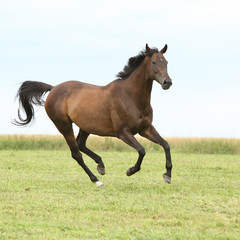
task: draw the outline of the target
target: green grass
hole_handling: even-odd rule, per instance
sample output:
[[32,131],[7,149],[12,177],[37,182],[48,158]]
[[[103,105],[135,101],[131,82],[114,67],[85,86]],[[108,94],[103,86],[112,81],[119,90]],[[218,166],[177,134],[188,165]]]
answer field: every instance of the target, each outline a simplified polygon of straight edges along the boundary
[[97,188],[95,184],[91,183],[87,176],[71,157],[69,151],[65,150],[58,151],[26,150],[15,151],[11,150],[0,151],[0,239],[54,239],[58,240],[65,239],[147,239],[151,240],[156,239],[240,239],[240,155],[216,154],[199,154],[173,153],[173,176],[171,185],[166,184],[162,179],[162,175],[165,171],[165,161],[163,152],[150,151],[148,150],[140,172],[130,177],[125,176],[126,170],[135,163],[137,156],[136,152],[98,152],[103,158],[106,168],[106,176],[98,176],[95,163],[84,155],[84,159],[87,164],[105,185],[103,188]]

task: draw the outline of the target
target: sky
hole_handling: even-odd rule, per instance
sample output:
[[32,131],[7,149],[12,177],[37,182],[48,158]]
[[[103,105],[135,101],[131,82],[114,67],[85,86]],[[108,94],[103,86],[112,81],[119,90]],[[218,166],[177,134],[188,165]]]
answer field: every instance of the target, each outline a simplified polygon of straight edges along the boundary
[[164,56],[168,61],[168,72],[173,82],[173,86],[168,90],[164,91],[158,83],[154,83],[152,92],[153,124],[161,135],[167,137],[201,137],[240,138],[240,29],[240,0],[204,0],[200,1],[174,0],[165,1],[159,0],[122,0],[118,1],[98,0],[0,0],[0,107],[1,111],[0,124],[0,134],[58,134],[57,130],[45,112],[44,107],[36,108],[36,121],[32,126],[23,128],[12,125],[11,120],[17,117],[18,102],[14,99],[21,82],[28,80],[41,81],[55,86],[60,83],[69,80],[77,80],[98,85],[105,85],[117,78],[116,74],[123,69],[129,58],[136,55],[144,48],[146,43],[159,49],[168,43],[168,50]]

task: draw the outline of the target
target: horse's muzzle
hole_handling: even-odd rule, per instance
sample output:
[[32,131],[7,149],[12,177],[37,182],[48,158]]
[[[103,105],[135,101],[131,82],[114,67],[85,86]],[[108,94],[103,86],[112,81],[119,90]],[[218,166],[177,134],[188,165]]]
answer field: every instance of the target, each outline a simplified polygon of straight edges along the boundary
[[170,88],[172,84],[172,80],[170,79],[165,79],[162,85],[162,87],[165,91],[166,90]]

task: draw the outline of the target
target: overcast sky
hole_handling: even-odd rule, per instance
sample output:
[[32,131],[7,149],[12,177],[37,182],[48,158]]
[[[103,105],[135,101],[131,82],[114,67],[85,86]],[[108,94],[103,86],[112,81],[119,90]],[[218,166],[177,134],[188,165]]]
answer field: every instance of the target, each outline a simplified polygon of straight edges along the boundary
[[155,0],[142,1],[138,0],[109,1],[105,0],[34,0],[0,0],[0,104],[1,109],[0,126],[0,134],[54,134],[58,133],[54,125],[47,116],[43,107],[37,111],[35,124],[29,128],[20,128],[13,125],[9,122],[17,116],[18,103],[14,99],[20,83],[26,80],[36,80],[55,85],[68,80],[77,80],[98,85],[104,85],[114,80],[117,73],[121,71],[129,58],[138,54],[146,44],[160,49],[167,43],[169,48],[165,56],[168,61],[168,72],[173,82],[173,86],[165,92],[158,83],[154,83],[152,95],[152,105],[154,112],[154,119],[153,124],[162,136],[169,137],[177,136],[182,137],[229,137],[240,138],[240,25],[240,0],[204,0],[200,1],[172,0],[167,1]]

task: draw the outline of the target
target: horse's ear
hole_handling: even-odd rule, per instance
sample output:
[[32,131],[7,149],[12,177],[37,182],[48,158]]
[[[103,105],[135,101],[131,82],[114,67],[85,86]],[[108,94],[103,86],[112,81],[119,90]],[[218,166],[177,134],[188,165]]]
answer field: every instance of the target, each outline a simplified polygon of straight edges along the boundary
[[153,51],[152,50],[148,45],[146,42],[146,53]]
[[162,54],[164,54],[167,50],[168,47],[166,43],[164,47],[160,52]]

